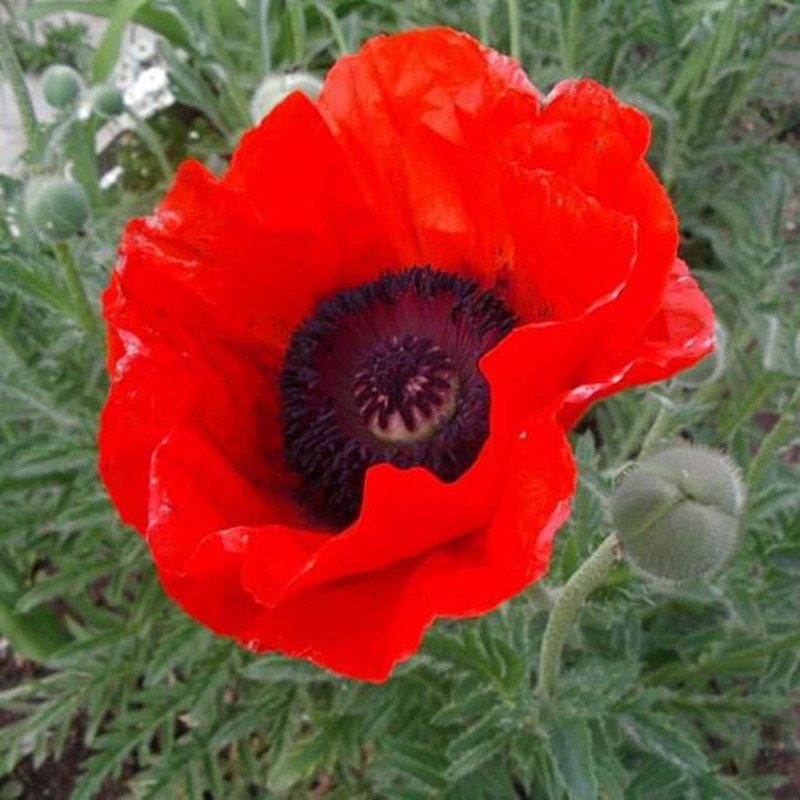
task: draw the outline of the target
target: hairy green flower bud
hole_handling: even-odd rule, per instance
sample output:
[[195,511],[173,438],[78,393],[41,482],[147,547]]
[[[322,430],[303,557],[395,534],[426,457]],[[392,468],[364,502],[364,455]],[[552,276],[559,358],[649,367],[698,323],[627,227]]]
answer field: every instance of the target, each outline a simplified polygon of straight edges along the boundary
[[726,329],[717,321],[715,325],[715,350],[704,358],[693,367],[681,373],[677,377],[678,382],[688,387],[696,387],[716,381],[722,374],[725,368],[728,337]]
[[52,107],[58,109],[64,109],[73,103],[80,93],[82,84],[80,76],[71,66],[56,64],[47,68],[43,75],[42,87],[45,100]]
[[90,216],[90,208],[86,193],[80,184],[60,177],[44,177],[35,179],[28,184],[25,193],[25,211],[33,226],[41,236],[55,240],[63,240],[75,234],[81,230]]
[[635,566],[651,576],[674,581],[692,580],[711,574],[725,563],[735,549],[739,519],[744,503],[745,493],[737,468],[728,458],[713,450],[699,446],[679,446],[667,450],[643,461],[630,472],[612,496],[610,506],[612,520],[625,553]]
[[322,83],[318,78],[308,73],[296,72],[297,73],[276,74],[268,75],[256,91],[251,102],[251,112],[254,120],[258,122],[270,113],[282,100],[295,91],[300,91],[307,95],[310,99],[315,100],[321,91]]
[[106,85],[97,85],[92,88],[91,94],[92,106],[94,110],[99,116],[106,117],[112,117],[121,114],[125,108],[122,92],[113,86],[105,84]]

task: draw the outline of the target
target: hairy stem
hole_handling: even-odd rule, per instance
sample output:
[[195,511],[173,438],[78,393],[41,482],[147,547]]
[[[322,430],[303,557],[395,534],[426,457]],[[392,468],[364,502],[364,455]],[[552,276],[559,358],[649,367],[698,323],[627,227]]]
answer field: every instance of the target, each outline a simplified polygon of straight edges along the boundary
[[509,53],[514,59],[519,59],[521,55],[521,29],[519,9],[517,0],[507,0],[507,8],[509,27]]
[[77,319],[82,328],[89,334],[96,335],[99,331],[98,320],[90,304],[69,244],[65,241],[56,241],[53,245],[67,287],[74,304]]
[[26,141],[29,159],[32,164],[38,164],[42,154],[42,138],[31,99],[18,58],[12,44],[6,24],[0,23],[0,66],[11,87],[21,120]]
[[589,594],[602,584],[617,561],[619,548],[619,543],[615,534],[610,534],[570,578],[560,592],[552,608],[543,637],[540,651],[537,693],[541,698],[547,698],[553,695],[559,678],[562,651],[571,626]]
[[166,151],[157,132],[142,118],[138,117],[135,120],[135,131],[153,155],[163,176],[168,184],[172,181],[173,173]]

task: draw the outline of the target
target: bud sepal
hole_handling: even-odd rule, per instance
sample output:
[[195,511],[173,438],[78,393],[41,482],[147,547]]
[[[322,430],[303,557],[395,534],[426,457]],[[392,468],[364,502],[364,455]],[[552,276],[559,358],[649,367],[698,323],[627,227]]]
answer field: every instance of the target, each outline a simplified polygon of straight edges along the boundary
[[745,499],[745,492],[738,468],[729,458],[709,448],[685,445],[668,449],[641,462],[627,475],[610,499],[610,515],[626,556],[641,571],[655,578],[678,582],[698,579],[714,573],[728,561],[737,544],[739,522]]

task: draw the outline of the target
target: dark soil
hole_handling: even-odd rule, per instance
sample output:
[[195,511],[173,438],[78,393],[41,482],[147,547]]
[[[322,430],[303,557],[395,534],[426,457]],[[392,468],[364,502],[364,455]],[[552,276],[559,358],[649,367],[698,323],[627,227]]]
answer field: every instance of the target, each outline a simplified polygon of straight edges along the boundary
[[786,776],[786,782],[775,790],[771,796],[776,800],[795,800],[800,797],[800,706],[796,706],[790,719],[771,730],[764,730],[764,737],[767,744],[759,755],[758,764],[759,771],[766,774],[778,774]]
[[[21,760],[10,774],[0,777],[0,796],[21,800],[68,800],[85,761],[91,754],[91,750],[84,743],[84,721],[80,718],[75,718],[63,750],[58,758],[50,756],[36,768],[30,755]],[[17,656],[7,647],[0,647],[0,690],[10,688],[28,679],[47,675],[48,669]],[[124,786],[128,776],[124,775],[119,781],[107,781],[95,796],[94,800],[117,800],[124,795]],[[16,716],[0,707],[0,727],[14,723]]]

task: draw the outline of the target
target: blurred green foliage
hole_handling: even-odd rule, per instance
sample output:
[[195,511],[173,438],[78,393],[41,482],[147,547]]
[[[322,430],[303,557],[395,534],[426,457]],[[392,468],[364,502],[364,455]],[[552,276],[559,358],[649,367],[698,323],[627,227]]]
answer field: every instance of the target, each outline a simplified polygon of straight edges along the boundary
[[[436,23],[466,29],[502,51],[517,50],[529,75],[544,90],[563,77],[589,74],[648,112],[655,123],[651,161],[669,187],[681,214],[684,255],[709,293],[729,333],[725,367],[718,379],[694,389],[674,381],[631,391],[600,404],[573,437],[581,468],[581,486],[544,587],[554,589],[568,577],[608,530],[604,499],[632,458],[682,436],[729,451],[746,472],[750,491],[740,549],[728,569],[712,581],[675,587],[653,585],[624,567],[591,599],[568,643],[561,692],[546,704],[534,696],[538,648],[546,617],[546,594],[534,590],[480,620],[435,625],[421,651],[384,686],[350,684],[304,663],[251,655],[201,629],[164,598],[142,541],[120,524],[97,477],[95,436],[106,387],[102,342],[83,333],[52,249],[36,239],[18,213],[21,180],[3,175],[0,233],[0,629],[24,655],[43,660],[48,669],[1,692],[0,705],[16,720],[0,729],[0,773],[12,773],[23,756],[37,763],[65,748],[77,722],[91,753],[71,797],[87,800],[121,772],[136,798],[580,798],[745,798],[766,796],[786,778],[769,774],[767,750],[795,746],[790,714],[800,690],[800,489],[798,483],[800,220],[798,139],[800,116],[800,7],[789,0],[652,0],[474,0],[291,0],[116,2],[29,2],[14,9],[17,27],[68,9],[104,16],[109,27],[84,74],[103,75],[114,64],[131,20],[154,29],[180,105],[152,123],[172,166],[188,152],[220,165],[248,121],[247,99],[266,71],[297,67],[319,72],[373,33]],[[123,138],[104,156],[126,165],[127,180],[94,196],[94,217],[74,248],[93,303],[106,283],[123,222],[151,208],[163,191],[163,176],[149,160],[147,143]],[[81,140],[62,136],[63,118],[47,131],[51,167],[73,158]],[[97,181],[89,167],[78,178]]]

